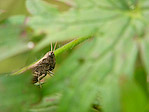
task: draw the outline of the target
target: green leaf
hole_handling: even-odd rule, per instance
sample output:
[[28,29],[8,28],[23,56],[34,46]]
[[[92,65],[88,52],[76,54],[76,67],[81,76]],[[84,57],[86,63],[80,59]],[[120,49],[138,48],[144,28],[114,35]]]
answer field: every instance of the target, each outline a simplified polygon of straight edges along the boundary
[[2,20],[14,15],[22,14],[26,15],[25,14],[27,15],[27,11],[25,7],[25,0],[8,0],[6,1],[0,0],[0,10],[4,11],[3,12],[0,17],[0,20]]
[[1,24],[0,29],[0,52],[4,52],[0,55],[0,61],[12,56],[13,56],[19,53],[24,52],[30,49],[28,48],[27,44],[23,38],[22,32],[24,32],[22,31],[26,29],[21,28],[21,25],[23,25],[24,19],[25,18],[20,18],[21,22],[19,24],[17,23],[12,23],[14,22],[10,19],[11,20],[7,20],[11,23],[9,24],[10,23],[6,24]]
[[[131,27],[127,27],[127,29],[125,29],[125,31],[121,36],[118,42],[114,44],[116,45],[108,51],[113,53],[113,64],[111,72],[109,73],[103,82],[101,86],[100,84],[100,90],[99,94],[101,95],[101,101],[100,99],[99,103],[100,101],[103,108],[103,111],[108,112],[117,112],[121,111],[121,96],[120,92],[119,81],[121,81],[121,78],[119,80],[119,77],[125,77],[129,79],[133,79],[133,75],[134,71],[135,63],[137,55],[137,49],[136,44],[132,37],[134,36],[134,33]],[[110,40],[109,37],[108,40]]]
[[[37,42],[35,47],[29,57],[32,61],[37,57],[42,55],[44,52],[49,51],[49,48],[43,49],[51,43],[58,41],[58,45],[60,48],[54,51],[56,58],[55,76],[44,82],[43,87],[40,91],[44,97],[39,101],[40,95],[39,91],[29,83],[30,78],[24,75],[16,77],[4,77],[0,78],[1,87],[0,88],[0,97],[4,103],[0,103],[0,109],[5,112],[10,110],[15,111],[47,112],[52,111],[63,112],[87,112],[92,111],[115,112],[146,112],[148,107],[148,96],[147,79],[146,74],[138,71],[136,66],[138,66],[138,57],[141,56],[144,68],[149,75],[148,54],[148,24],[148,4],[147,0],[137,1],[139,0],[75,0],[71,2],[67,0],[61,0],[50,2],[47,0],[27,0],[26,5],[29,12],[31,14],[26,25],[25,16],[14,17],[1,22],[0,31],[0,37],[7,37],[5,38],[0,38],[0,49],[2,53],[0,57],[1,62],[0,67],[2,71],[6,70],[8,73],[12,66],[16,67],[20,67],[18,63],[23,63],[27,57],[27,53],[24,52],[30,49],[27,46],[30,36],[27,35],[22,37],[22,32],[27,31],[33,36],[32,40]],[[59,1],[63,1],[69,9],[67,10],[61,10],[61,6]],[[17,74],[21,73],[19,72],[25,70],[29,67],[27,66],[15,73]],[[33,52],[41,50],[43,51],[37,53]],[[77,44],[81,45],[74,49]],[[54,2],[55,6],[49,4]],[[81,43],[85,40],[89,40],[84,43]],[[61,46],[69,41],[65,46]],[[136,78],[136,73],[140,76]],[[21,58],[19,54],[23,53]],[[12,56],[14,58],[7,59]],[[22,94],[25,90],[26,94]],[[7,89],[3,89],[4,86]],[[58,93],[61,96],[57,96]],[[29,87],[26,86],[28,83]]]
[[114,51],[115,55],[115,66],[112,68],[114,69],[113,72],[118,75],[118,74],[121,75],[125,75],[130,78],[131,78],[135,77],[133,76],[135,65],[136,60],[138,51],[137,48],[136,42],[133,40],[134,34],[134,33],[130,28],[128,31],[127,29],[127,34],[125,34],[123,38],[120,41],[116,47]]
[[101,102],[102,110],[105,112],[120,112],[121,108],[120,99],[120,92],[119,88],[118,81],[117,77],[113,77],[112,74],[109,74],[109,78],[108,76],[104,81],[102,85],[100,85],[100,92],[98,94],[100,95],[101,99],[99,102]]
[[59,102],[59,100],[61,96],[61,94],[54,94],[43,98],[41,102],[39,103],[41,104],[38,104],[32,107],[29,111],[32,112],[56,112],[57,106]]
[[[55,78],[57,79],[48,82],[48,85],[45,86],[44,93],[45,95],[49,93],[51,93],[55,91],[62,90],[64,95],[61,100],[59,106],[58,111],[69,111],[73,112],[78,111],[88,111],[90,106],[94,100],[98,92],[99,86],[101,82],[105,79],[112,69],[114,57],[113,53],[109,50],[108,52],[107,50],[111,45],[115,46],[112,41],[113,37],[110,42],[111,42],[111,44],[105,44],[107,45],[103,46],[102,42],[107,41],[105,40],[110,38],[94,38],[94,40],[92,44],[91,43],[89,44],[87,43],[70,56],[67,60],[59,70]],[[115,30],[119,30],[120,30],[120,34],[123,34],[125,31],[124,27],[125,28],[128,23],[128,21],[126,21],[122,24],[120,24],[116,26]],[[96,48],[96,51],[93,49],[95,45],[98,45],[98,48],[103,47],[103,50],[99,51]],[[119,35],[119,32],[117,31],[111,36],[115,36],[116,39]],[[104,53],[104,57],[98,57],[103,54],[101,53]],[[54,88],[49,86],[52,85],[55,84]],[[120,25],[122,28],[120,29],[119,29]],[[71,66],[67,66],[71,63]],[[46,89],[50,87],[52,89]],[[107,51],[105,54],[105,50]],[[68,102],[72,102],[71,104]],[[97,54],[99,53],[100,55]],[[58,82],[60,83],[55,83]]]
[[55,8],[51,5],[46,2],[45,2],[42,0],[27,0],[26,3],[27,8],[32,15],[37,15],[51,17],[49,16],[53,17],[50,15],[54,15],[58,13],[58,12],[57,8]]
[[140,51],[141,54],[143,63],[145,67],[145,69],[148,75],[149,75],[149,58],[148,60],[149,54],[149,50],[148,52],[149,46],[149,42],[148,38],[141,41],[141,53]]
[[[0,53],[1,51],[0,60],[0,66],[4,66],[0,68],[9,68],[9,70],[3,69],[0,70],[0,73],[4,72],[6,73],[14,71],[15,66],[19,67],[19,68],[21,67],[17,60],[20,60],[20,58],[17,59],[15,58],[12,59],[16,59],[16,65],[13,64],[8,62],[7,59],[9,59],[18,55],[19,54],[24,53],[30,50],[32,46],[29,46],[30,42],[32,44],[34,43],[27,41],[30,39],[26,36],[28,36],[28,34],[25,27],[27,27],[24,25],[25,17],[23,16],[17,16],[15,17],[14,17],[7,19],[4,23],[0,25]],[[22,62],[24,65],[25,58]],[[13,65],[12,70],[10,66]],[[8,64],[12,64],[11,65],[10,65]],[[21,63],[21,61],[19,62]]]
[[122,102],[122,111],[127,112],[146,112],[147,102],[147,96],[146,98],[145,94],[139,86],[139,84],[138,86],[135,82],[127,80],[128,79],[122,79],[121,86]]
[[[39,6],[39,9],[42,8],[42,12],[41,12],[37,10],[38,8],[34,8],[35,7],[34,0],[28,0],[27,4],[28,8],[33,14],[34,16],[30,18],[30,20],[28,24],[34,29],[35,33],[39,34],[41,33],[45,33],[46,35],[45,39],[44,39],[37,45],[36,50],[37,50],[41,49],[50,44],[50,42],[57,41],[63,41],[79,37],[93,36],[93,34],[98,33],[98,29],[100,29],[105,22],[111,19],[114,19],[120,16],[121,15],[120,12],[115,12],[115,13],[109,10],[104,10],[97,8],[78,10],[78,11],[74,9],[63,13],[60,13],[56,15],[50,15],[47,13],[53,13],[53,11],[47,8],[47,10],[42,3],[35,6]],[[39,15],[42,13],[46,13],[46,16],[45,14],[41,16],[42,15]],[[95,13],[98,13],[102,15],[95,15]],[[36,15],[35,12],[41,13]],[[32,12],[32,7],[34,10]]]
[[[67,76],[65,89],[64,90],[64,96],[61,101],[58,111],[73,111],[71,112],[80,111],[88,111],[89,107],[93,101],[96,95],[98,88],[98,83],[100,83],[99,81],[103,79],[110,70],[112,65],[112,58],[111,54],[108,55],[103,58],[102,61],[100,60],[91,61],[90,58],[85,57],[88,55],[89,55],[91,47],[90,49],[87,49],[87,46],[90,46],[86,44],[86,47],[81,51],[82,55],[81,56],[79,51],[78,53],[80,54],[76,54],[74,55],[79,56],[78,59],[77,58],[72,59],[75,61],[77,59],[81,64],[77,70],[77,68],[70,71],[69,72],[70,68],[66,71],[67,75],[71,74],[71,76]],[[89,51],[84,54],[82,51],[86,49],[87,51]],[[64,103],[68,105],[67,106],[65,105],[64,104]],[[68,102],[72,102],[71,104]],[[109,63],[111,64],[106,64]],[[72,72],[73,71],[75,72]],[[99,74],[100,73],[102,74]],[[81,105],[82,104],[84,105]],[[77,107],[79,108],[76,108]]]
[[19,76],[1,76],[0,78],[0,82],[1,86],[0,87],[0,100],[1,98],[0,107],[0,111],[7,112],[9,111],[14,112],[26,112],[31,106],[31,105],[35,104],[39,101],[41,96],[40,97],[39,89],[35,87],[31,84],[31,77],[30,72],[28,73],[26,73]]

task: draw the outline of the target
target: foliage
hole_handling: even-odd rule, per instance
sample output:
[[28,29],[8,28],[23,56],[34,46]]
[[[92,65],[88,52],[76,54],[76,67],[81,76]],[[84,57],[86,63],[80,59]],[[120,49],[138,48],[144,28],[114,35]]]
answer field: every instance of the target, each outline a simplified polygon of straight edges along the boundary
[[[0,6],[0,17],[2,17],[0,24],[0,75],[0,97],[1,101],[0,106],[0,111],[11,112],[29,111],[32,112],[108,112],[149,112],[148,89],[149,65],[149,36],[148,32],[149,24],[149,4],[148,0],[71,0],[58,0],[55,6],[53,2],[46,0],[26,0],[24,5],[24,0],[20,0],[23,6],[25,5],[28,12],[28,14],[20,11],[18,16],[17,14],[18,9],[12,13],[10,4],[14,4],[13,0],[10,0],[6,3],[0,0],[0,4],[8,4],[3,7]],[[59,47],[55,52],[57,63],[54,73],[56,75],[52,78],[46,77],[46,80],[41,89],[31,84],[31,72],[26,72],[22,74],[15,73],[19,76],[9,76],[24,66],[23,70],[25,69],[36,60],[41,58],[49,49],[50,42],[58,42]],[[68,6],[68,10],[63,10],[58,6],[64,7]],[[65,45],[63,44],[69,42],[71,43]],[[15,4],[17,7],[22,5]]]

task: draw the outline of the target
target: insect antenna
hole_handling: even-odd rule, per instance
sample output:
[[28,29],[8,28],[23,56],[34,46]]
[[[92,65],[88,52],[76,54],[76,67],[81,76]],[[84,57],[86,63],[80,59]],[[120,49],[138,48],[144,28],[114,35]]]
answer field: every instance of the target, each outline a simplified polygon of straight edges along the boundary
[[51,51],[52,53],[53,46],[52,45],[52,41],[51,43]]
[[55,51],[57,43],[56,41],[54,48],[54,52]]

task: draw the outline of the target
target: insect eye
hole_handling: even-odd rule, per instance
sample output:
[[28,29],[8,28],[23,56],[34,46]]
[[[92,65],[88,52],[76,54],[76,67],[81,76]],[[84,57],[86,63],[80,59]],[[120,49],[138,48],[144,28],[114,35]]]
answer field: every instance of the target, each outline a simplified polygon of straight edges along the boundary
[[49,57],[51,54],[51,52],[49,52]]
[[53,52],[49,52],[49,56],[53,56],[55,54]]

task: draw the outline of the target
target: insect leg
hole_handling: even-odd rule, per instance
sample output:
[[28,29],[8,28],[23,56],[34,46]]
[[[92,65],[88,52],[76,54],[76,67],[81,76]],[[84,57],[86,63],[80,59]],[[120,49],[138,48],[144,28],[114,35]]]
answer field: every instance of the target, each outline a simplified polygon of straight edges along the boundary
[[40,85],[42,84],[41,81],[46,75],[47,74],[42,74],[42,75],[38,77],[38,81],[41,89],[42,86]]
[[51,71],[48,71],[50,76],[53,77],[54,75],[55,74]]
[[42,87],[41,84],[40,80],[40,76],[38,74],[38,80],[40,88]]
[[39,80],[41,80],[47,75],[45,74],[41,74],[43,75],[39,76]]

